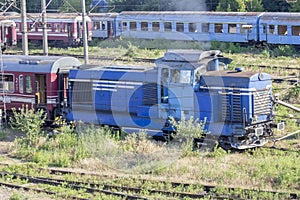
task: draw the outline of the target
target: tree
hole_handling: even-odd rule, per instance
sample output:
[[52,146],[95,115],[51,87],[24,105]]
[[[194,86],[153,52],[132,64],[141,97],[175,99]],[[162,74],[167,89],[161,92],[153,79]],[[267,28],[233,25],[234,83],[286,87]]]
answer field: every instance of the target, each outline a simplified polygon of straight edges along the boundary
[[290,12],[300,12],[300,1],[296,1],[298,2],[289,3],[290,5]]
[[262,5],[262,0],[247,0],[246,3],[246,10],[249,12],[263,12],[264,10],[263,3]]
[[291,6],[291,5],[286,2],[286,0],[262,0],[263,5],[265,10],[268,12],[288,12]]
[[[63,1],[63,5],[59,8],[59,11],[64,12],[81,12],[82,8],[81,4],[81,0],[66,0],[68,1]],[[92,0],[86,0],[85,4],[87,9],[90,5]],[[88,9],[87,10],[88,12]]]
[[224,11],[231,12],[229,11],[236,12],[245,12],[246,10],[246,5],[244,0],[219,0],[219,3],[216,10],[219,11]]

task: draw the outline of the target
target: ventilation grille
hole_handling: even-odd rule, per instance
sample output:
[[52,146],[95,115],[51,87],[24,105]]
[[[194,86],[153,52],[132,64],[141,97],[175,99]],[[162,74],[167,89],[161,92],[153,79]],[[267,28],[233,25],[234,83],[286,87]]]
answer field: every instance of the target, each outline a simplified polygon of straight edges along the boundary
[[222,118],[224,121],[228,121],[241,122],[242,120],[241,98],[240,91],[235,91],[231,94],[227,94],[224,92],[223,91],[222,100]]
[[152,106],[157,104],[158,103],[157,90],[157,84],[153,83],[150,83],[143,86],[144,99],[143,100],[143,105]]
[[269,90],[264,90],[262,91],[258,91],[254,93],[254,111],[255,115],[265,115],[270,114],[270,113],[272,110],[272,102],[270,97],[270,93]]
[[72,91],[72,102],[78,104],[91,104],[93,101],[92,90],[92,82],[74,82]]

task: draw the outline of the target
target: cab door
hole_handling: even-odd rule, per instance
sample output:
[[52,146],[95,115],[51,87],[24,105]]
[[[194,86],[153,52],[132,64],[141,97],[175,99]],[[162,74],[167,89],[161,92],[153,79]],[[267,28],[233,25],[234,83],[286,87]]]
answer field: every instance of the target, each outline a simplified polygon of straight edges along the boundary
[[160,105],[159,114],[160,118],[166,118],[171,116],[177,119],[181,119],[184,115],[185,118],[189,118],[194,115],[194,90],[192,84],[193,81],[192,76],[193,78],[192,70],[176,69],[163,69],[160,71],[161,81],[161,89],[159,92],[160,101]]

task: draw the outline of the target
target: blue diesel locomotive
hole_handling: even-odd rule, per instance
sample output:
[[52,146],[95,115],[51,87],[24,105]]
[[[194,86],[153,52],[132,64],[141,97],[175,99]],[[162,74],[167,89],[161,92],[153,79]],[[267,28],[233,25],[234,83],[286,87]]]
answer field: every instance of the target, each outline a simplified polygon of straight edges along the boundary
[[264,145],[267,138],[273,134],[273,128],[283,129],[282,123],[274,124],[273,117],[272,84],[270,75],[265,73],[245,72],[240,69],[231,72],[225,68],[231,60],[223,57],[219,51],[207,51],[203,52],[189,51],[168,51],[163,58],[157,60],[154,66],[107,66],[83,65],[69,71],[68,105],[64,112],[68,120],[81,121],[106,125],[129,132],[137,132],[142,130],[153,136],[167,136],[175,131],[168,121],[170,115],[179,121],[183,116],[206,121],[205,129],[212,135],[217,137],[221,146],[228,149],[232,148],[241,149]]

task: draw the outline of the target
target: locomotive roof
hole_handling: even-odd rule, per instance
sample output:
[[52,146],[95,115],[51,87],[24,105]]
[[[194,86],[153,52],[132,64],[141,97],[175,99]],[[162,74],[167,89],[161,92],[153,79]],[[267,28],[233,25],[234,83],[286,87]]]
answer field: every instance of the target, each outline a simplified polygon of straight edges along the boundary
[[116,65],[114,66],[110,66],[92,65],[81,65],[77,67],[77,69],[82,70],[90,70],[99,71],[103,70],[108,71],[116,71],[133,72],[141,72],[149,70],[154,68],[154,66],[144,66],[124,65],[120,66]]
[[154,63],[156,63],[158,67],[169,68],[191,69],[195,69],[201,67],[201,66],[205,66],[211,61],[219,59],[228,59],[227,63],[226,64],[230,63],[231,59],[225,58],[222,56],[222,52],[218,50],[203,51],[195,50],[169,50],[169,51],[165,53],[164,57],[159,59]]
[[48,73],[56,73],[60,71],[63,72],[63,70],[71,69],[72,68],[81,64],[79,60],[75,58],[71,57],[46,56],[33,56],[3,55],[2,57],[3,63],[3,67],[5,71],[18,72],[27,72]]
[[205,73],[201,75],[206,79],[210,76],[213,80],[215,76],[216,77],[220,77],[221,76],[225,78],[233,79],[243,79],[243,80],[247,79],[251,81],[257,80],[258,78],[258,76],[260,76],[259,79],[262,80],[271,80],[271,76],[269,74],[263,73],[259,73],[251,71],[229,71],[221,70],[219,71],[211,71],[205,72]]

